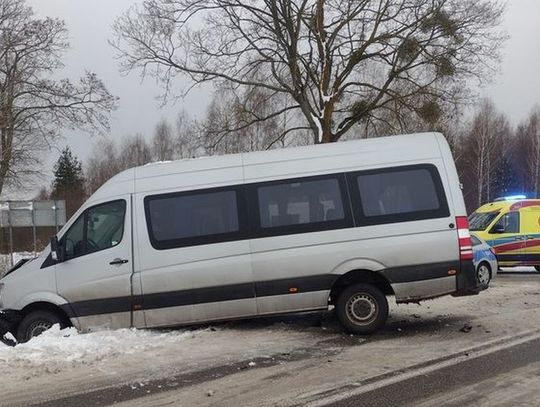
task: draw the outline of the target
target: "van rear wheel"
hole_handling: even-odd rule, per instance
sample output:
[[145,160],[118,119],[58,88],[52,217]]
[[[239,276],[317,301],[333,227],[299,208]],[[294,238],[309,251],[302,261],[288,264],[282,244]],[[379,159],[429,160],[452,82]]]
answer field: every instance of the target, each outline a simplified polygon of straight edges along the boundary
[[60,324],[63,329],[66,325],[58,315],[49,311],[33,311],[24,317],[20,323],[17,332],[17,339],[19,343],[24,343],[46,331],[56,324]]
[[356,284],[345,288],[339,296],[336,305],[336,312],[340,322],[347,332],[362,335],[374,333],[385,324],[388,316],[388,303],[385,295],[380,289],[372,285],[366,284]]

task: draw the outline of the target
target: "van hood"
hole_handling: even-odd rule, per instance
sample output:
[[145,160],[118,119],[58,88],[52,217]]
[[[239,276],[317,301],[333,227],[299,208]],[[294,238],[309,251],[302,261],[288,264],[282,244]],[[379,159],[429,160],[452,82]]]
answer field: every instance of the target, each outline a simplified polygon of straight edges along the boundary
[[33,257],[35,258],[27,258],[19,260],[19,261],[4,274],[4,277],[9,275],[10,274],[11,274],[22,267],[24,265],[30,262],[35,260],[38,257]]

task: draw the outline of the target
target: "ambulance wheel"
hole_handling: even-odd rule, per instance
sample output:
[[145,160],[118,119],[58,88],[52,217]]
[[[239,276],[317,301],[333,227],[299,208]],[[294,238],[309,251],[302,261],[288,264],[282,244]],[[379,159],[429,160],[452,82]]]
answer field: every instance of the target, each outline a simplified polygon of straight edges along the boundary
[[49,311],[33,311],[24,317],[20,323],[17,332],[17,339],[19,343],[27,342],[31,339],[41,334],[52,327],[54,325],[59,323],[62,328],[66,325],[57,314]]
[[340,322],[347,332],[360,335],[371,334],[375,332],[385,324],[388,316],[388,303],[385,294],[378,288],[372,285],[366,284],[355,284],[344,289],[339,296],[336,305],[336,312]]

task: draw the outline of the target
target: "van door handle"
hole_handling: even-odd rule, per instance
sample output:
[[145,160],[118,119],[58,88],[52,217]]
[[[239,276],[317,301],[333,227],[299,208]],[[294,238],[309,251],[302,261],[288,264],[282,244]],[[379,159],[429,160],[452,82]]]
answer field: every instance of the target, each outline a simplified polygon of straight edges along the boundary
[[113,265],[120,265],[128,263],[128,261],[127,259],[123,259],[117,258],[115,259],[108,264]]

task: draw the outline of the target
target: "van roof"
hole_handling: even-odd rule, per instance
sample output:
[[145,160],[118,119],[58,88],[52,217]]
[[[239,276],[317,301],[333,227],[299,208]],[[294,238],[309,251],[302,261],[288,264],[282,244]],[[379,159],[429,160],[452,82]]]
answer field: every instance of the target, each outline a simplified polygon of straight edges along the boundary
[[475,211],[481,213],[489,212],[505,210],[510,211],[514,211],[518,210],[522,208],[533,207],[540,207],[540,199],[518,199],[512,200],[499,201],[488,203],[482,206]]
[[152,163],[123,171],[106,182],[93,196],[92,200],[116,195],[133,191],[137,182],[137,191],[151,191],[172,188],[188,189],[203,188],[223,184],[254,182],[260,179],[278,178],[284,175],[297,174],[301,176],[306,173],[312,174],[343,170],[348,168],[375,167],[391,163],[397,165],[417,160],[427,160],[441,157],[441,143],[447,144],[441,133],[418,133],[413,134],[347,141],[321,145],[313,145],[271,150]]

